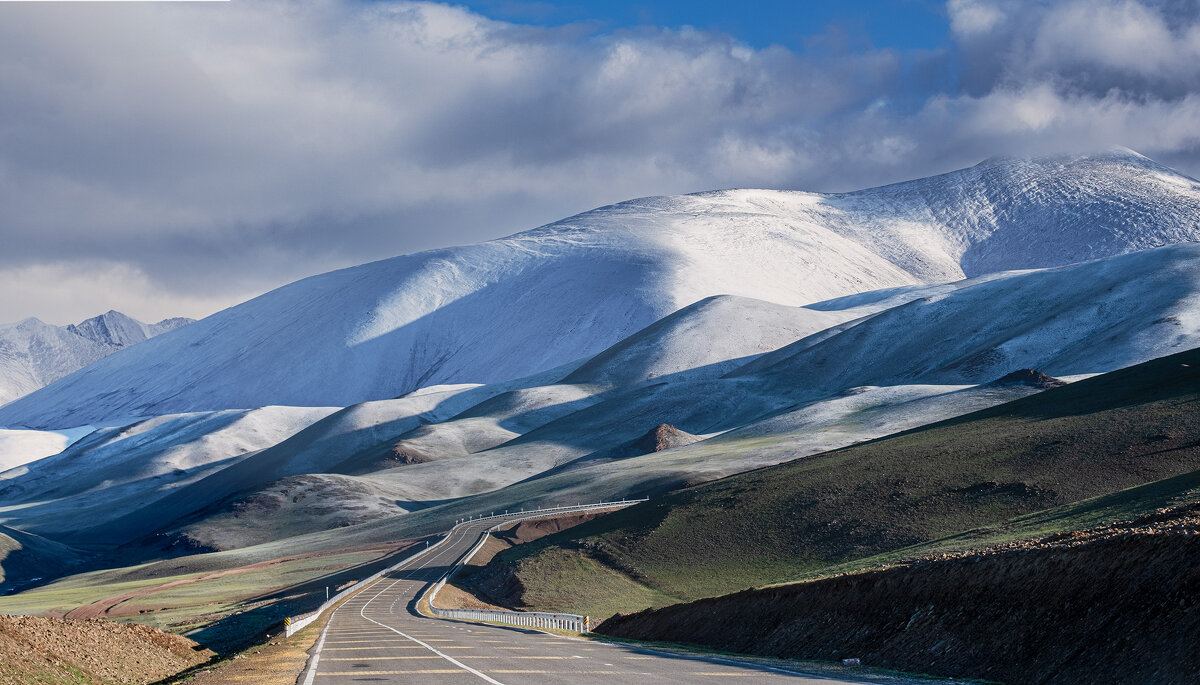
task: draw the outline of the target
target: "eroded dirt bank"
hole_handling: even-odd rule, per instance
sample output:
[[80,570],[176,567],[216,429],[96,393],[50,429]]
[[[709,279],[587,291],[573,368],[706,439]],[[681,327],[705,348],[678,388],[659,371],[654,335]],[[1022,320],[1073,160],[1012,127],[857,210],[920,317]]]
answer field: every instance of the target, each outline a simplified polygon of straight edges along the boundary
[[597,628],[600,633],[629,638],[695,644],[729,651],[793,658],[832,660],[858,657],[867,665],[956,677],[973,677],[1012,683],[1196,683],[1200,663],[1200,504],[1161,512],[1135,521],[994,548],[979,553],[936,557],[901,566],[740,593],[611,618]]
[[439,606],[459,608],[502,609],[522,605],[518,600],[521,593],[520,583],[507,572],[507,567],[492,561],[496,555],[514,546],[534,541],[546,536],[591,520],[609,512],[584,512],[550,518],[523,521],[493,533],[483,547],[446,587],[448,591],[439,595]]
[[0,682],[14,684],[73,683],[151,683],[208,660],[214,653],[199,648],[195,642],[181,636],[164,632],[147,626],[94,619],[78,620],[0,615]]

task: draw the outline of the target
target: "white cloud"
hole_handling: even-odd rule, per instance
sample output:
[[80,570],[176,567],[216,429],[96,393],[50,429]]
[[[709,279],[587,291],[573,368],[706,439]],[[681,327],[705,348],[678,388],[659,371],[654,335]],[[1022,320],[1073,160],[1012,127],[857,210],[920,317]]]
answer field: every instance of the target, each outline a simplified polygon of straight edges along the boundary
[[[946,52],[902,53],[886,50],[792,52],[778,46],[760,50],[703,30],[643,30],[606,35],[505,24],[453,6],[426,3],[268,0],[225,4],[0,4],[0,274],[0,321],[31,315],[69,321],[115,307],[143,317],[199,313],[306,274],[419,249],[496,237],[596,206],[637,196],[743,186],[844,190],[945,171],[996,153],[1020,154],[1125,145],[1199,169],[1200,24],[1130,0],[1055,3],[952,0],[946,8],[961,59]],[[937,75],[957,67],[958,88]]]
[[1077,1],[1055,6],[1047,13],[1034,38],[1029,63],[1031,69],[1061,70],[1065,67],[1089,66],[1106,68],[1156,78],[1169,77],[1195,77],[1200,71],[1200,26],[1183,27],[1177,32],[1170,27],[1165,16],[1145,5],[1128,0],[1113,2],[1094,1]]
[[114,302],[120,302],[120,311],[150,324],[174,316],[202,317],[219,308],[232,304],[230,297],[208,297],[201,293],[185,295],[165,292],[143,273],[129,264],[104,261],[40,262],[38,263],[0,270],[0,292],[10,296],[0,298],[0,321],[15,321],[29,317],[31,312],[53,312],[37,317],[56,325],[75,323],[112,309]]
[[1003,21],[1005,15],[999,6],[980,0],[948,0],[947,9],[951,23],[951,29],[957,34],[970,36],[974,34],[987,33]]

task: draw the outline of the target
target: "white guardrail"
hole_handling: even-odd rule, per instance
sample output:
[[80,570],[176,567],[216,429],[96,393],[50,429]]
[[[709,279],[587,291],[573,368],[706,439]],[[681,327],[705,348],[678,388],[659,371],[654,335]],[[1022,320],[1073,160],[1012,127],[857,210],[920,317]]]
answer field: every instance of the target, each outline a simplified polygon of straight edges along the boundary
[[[583,633],[590,632],[590,617],[575,614],[469,609],[446,609],[436,606],[435,601],[438,593],[445,585],[486,543],[491,532],[513,523],[556,515],[562,511],[547,513],[548,510],[536,510],[525,516],[508,519],[485,531],[480,540],[469,552],[454,565],[450,571],[433,586],[426,596],[430,610],[435,616],[496,623],[518,626],[554,629]],[[638,499],[566,508],[571,512],[621,508],[646,501],[646,499]]]
[[[531,510],[528,515],[511,518],[512,514],[505,513],[486,516],[470,517],[450,529],[492,518],[506,518],[507,520],[485,532],[480,542],[466,556],[459,560],[449,573],[436,584],[429,596],[429,605],[434,614],[439,616],[509,623],[502,618],[480,618],[463,615],[451,615],[443,612],[471,612],[475,610],[461,610],[457,609],[441,610],[434,606],[432,601],[438,591],[455,572],[471,559],[482,546],[491,532],[504,525],[520,521],[548,517],[570,512],[620,508],[646,501],[646,499],[583,505],[571,505]],[[312,612],[284,619],[285,637],[290,637],[320,617],[322,613],[342,600],[364,588],[389,573],[436,549],[450,537],[448,532],[441,540],[359,581],[329,598]],[[474,613],[493,614],[513,614],[525,617],[541,616],[580,619],[577,623],[584,627],[577,632],[586,632],[584,617],[565,614],[543,614],[539,612],[499,612],[489,611]],[[554,628],[559,627],[557,623],[542,622],[538,623],[510,623],[513,625]],[[564,626],[565,631],[576,629]]]

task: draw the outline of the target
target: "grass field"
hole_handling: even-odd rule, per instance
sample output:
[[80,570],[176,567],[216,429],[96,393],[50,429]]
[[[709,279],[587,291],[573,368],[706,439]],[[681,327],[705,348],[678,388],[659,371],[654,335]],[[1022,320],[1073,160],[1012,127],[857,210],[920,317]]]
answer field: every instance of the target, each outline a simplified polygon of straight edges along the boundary
[[[1190,351],[1093,378],[925,428],[688,488],[500,554],[489,574],[514,576],[520,596],[503,598],[539,609],[580,611],[599,616],[875,565],[900,558],[1083,527],[1130,517],[1195,494],[1200,475],[1200,351]],[[556,589],[570,581],[570,593]]]
[[234,649],[280,622],[284,617],[312,609],[324,600],[326,585],[333,592],[393,562],[408,552],[411,543],[295,556],[234,568],[148,578],[143,576],[146,567],[132,567],[77,574],[29,591],[0,598],[1,613],[83,617],[97,616],[141,623],[187,636],[219,653]]

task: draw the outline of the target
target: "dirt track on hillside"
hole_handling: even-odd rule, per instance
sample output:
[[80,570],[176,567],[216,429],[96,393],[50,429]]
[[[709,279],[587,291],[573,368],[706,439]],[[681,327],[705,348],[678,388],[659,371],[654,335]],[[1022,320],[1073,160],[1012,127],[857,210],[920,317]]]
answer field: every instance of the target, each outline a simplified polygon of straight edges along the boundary
[[510,528],[493,533],[495,537],[505,540],[512,545],[520,544],[533,541],[550,534],[564,530],[611,512],[603,511],[601,512],[587,512],[550,518],[523,521]]

